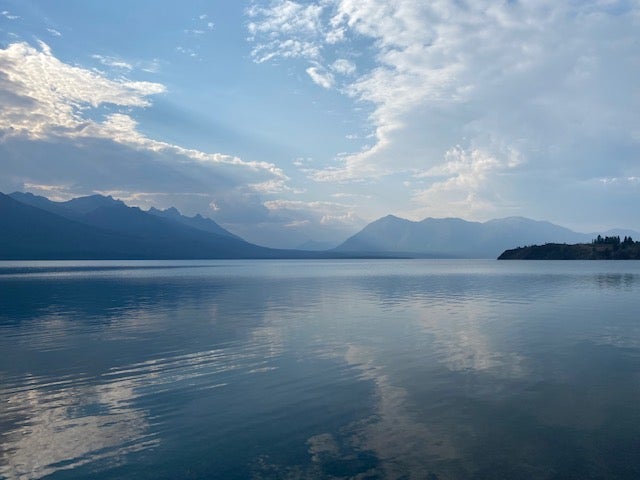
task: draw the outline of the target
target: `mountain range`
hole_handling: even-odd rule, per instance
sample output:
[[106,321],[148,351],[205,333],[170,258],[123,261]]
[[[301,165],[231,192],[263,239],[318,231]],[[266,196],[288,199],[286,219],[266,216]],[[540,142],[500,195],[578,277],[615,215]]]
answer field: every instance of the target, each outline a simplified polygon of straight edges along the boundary
[[251,244],[222,228],[212,220],[199,216],[186,218],[174,209],[145,211],[109,197],[98,195],[77,198],[64,202],[55,202],[43,197],[27,193],[16,192],[10,195],[0,194],[0,258],[5,259],[191,259],[214,258],[296,258],[305,257],[304,252],[271,249]]
[[[482,223],[453,218],[429,218],[416,222],[389,215],[373,222],[337,247],[329,250],[317,251],[318,245],[309,245],[308,250],[284,250],[268,248],[249,243],[208,218],[198,215],[192,217],[184,216],[175,208],[160,210],[155,208],[145,211],[108,196],[94,195],[58,202],[29,193],[15,192],[9,195],[0,193],[0,259],[213,259],[236,258],[344,258],[385,257],[462,258],[495,258],[508,248],[543,243],[577,243],[589,241],[597,235],[578,233],[552,223],[515,217],[493,220]],[[640,237],[640,233],[627,230],[610,230],[601,234]]]
[[[551,243],[577,243],[588,242],[598,234],[581,233],[544,221],[538,221],[520,217],[513,217],[491,220],[483,223],[466,221],[458,218],[429,218],[416,222],[389,215],[371,223],[358,233],[347,240],[334,250],[341,252],[379,253],[384,252],[399,255],[439,258],[496,258],[504,250],[525,245]],[[640,233],[624,230],[610,230],[602,234],[611,235],[629,235],[639,237]]]

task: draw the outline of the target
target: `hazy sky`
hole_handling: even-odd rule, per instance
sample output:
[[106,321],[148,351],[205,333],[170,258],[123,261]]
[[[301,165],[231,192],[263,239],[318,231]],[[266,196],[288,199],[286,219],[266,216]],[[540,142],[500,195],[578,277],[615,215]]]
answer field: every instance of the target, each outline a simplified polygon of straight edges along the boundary
[[374,219],[390,213],[413,219],[453,216],[475,221],[515,215],[548,220],[584,232],[618,226],[640,230],[640,0],[494,1],[439,0],[197,1],[60,1],[0,0],[0,192],[29,191],[59,200],[96,192],[110,195],[142,208],[175,206],[185,214],[203,213],[251,241],[272,246],[294,246],[309,239],[339,241]]

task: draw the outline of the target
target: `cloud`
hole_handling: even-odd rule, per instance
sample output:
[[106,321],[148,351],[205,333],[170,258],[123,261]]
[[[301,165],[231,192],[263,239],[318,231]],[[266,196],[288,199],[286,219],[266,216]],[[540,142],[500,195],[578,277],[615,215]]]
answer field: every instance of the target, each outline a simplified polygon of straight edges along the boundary
[[188,56],[192,58],[196,58],[199,56],[197,52],[193,49],[187,47],[179,46],[177,48],[176,46],[176,51],[184,55]]
[[0,11],[0,15],[1,15],[7,19],[10,20],[16,20],[20,18],[20,16],[14,15],[12,15],[9,11],[5,10],[1,12]]
[[47,31],[52,35],[56,37],[61,37],[62,35],[58,30],[51,28],[47,28]]
[[[325,88],[337,88],[357,102],[373,107],[369,121],[375,132],[374,142],[346,155],[336,155],[336,163],[310,174],[315,181],[342,182],[413,174],[450,163],[447,153],[459,146],[466,152],[478,151],[498,160],[506,150],[518,151],[525,169],[536,178],[548,181],[581,182],[590,178],[640,176],[637,157],[640,140],[640,101],[635,80],[640,74],[637,52],[640,27],[640,3],[623,1],[549,2],[459,2],[452,0],[429,2],[369,0],[324,0],[311,3],[275,2],[269,7],[254,7],[251,32],[261,62],[278,57],[293,56],[307,60],[315,72],[331,71],[345,76],[324,83]],[[512,199],[494,197],[490,207],[507,212],[517,199],[524,208],[532,206],[522,194],[531,190],[525,175],[512,177],[522,183]],[[307,42],[309,54],[299,51],[294,55],[282,55],[279,46],[288,42]],[[364,66],[352,72],[342,60],[344,51],[359,54]],[[314,12],[312,21],[288,25],[289,14],[301,10]],[[459,175],[445,187],[450,192],[456,182],[462,192],[467,176]],[[486,190],[495,175],[487,173],[476,181]],[[413,197],[415,201],[431,199],[426,194]],[[470,190],[469,201],[478,201]]]
[[312,221],[312,223],[319,223],[323,225],[340,225],[349,227],[362,225],[363,221],[355,213],[352,206],[334,202],[329,202],[311,201],[311,202],[291,200],[271,200],[264,203],[265,207],[273,214],[287,218],[286,222],[293,225]]
[[341,58],[334,61],[331,66],[331,69],[336,72],[343,75],[353,75],[356,71],[356,67],[354,63],[346,59]]
[[2,80],[2,90],[16,99],[22,99],[15,104],[4,105],[0,114],[0,131],[5,135],[22,135],[34,139],[44,138],[54,133],[75,136],[82,135],[83,130],[92,125],[82,116],[85,110],[107,104],[124,107],[145,107],[151,104],[148,96],[163,93],[166,87],[156,83],[124,80],[111,80],[95,72],[65,64],[56,59],[47,45],[41,42],[39,50],[25,43],[15,43],[0,51],[0,68],[3,73]]
[[446,152],[444,163],[434,166],[423,172],[416,174],[414,178],[432,180],[431,184],[427,188],[413,192],[413,201],[421,206],[414,212],[414,216],[420,218],[427,215],[442,216],[475,217],[480,216],[489,218],[495,214],[494,205],[504,203],[499,192],[504,192],[504,185],[498,185],[503,179],[502,175],[521,164],[517,152],[511,152],[507,158],[498,158],[480,149],[464,150],[458,146]]
[[310,67],[305,71],[315,83],[320,86],[326,89],[332,88],[335,82],[333,75],[325,70],[319,67]]
[[279,57],[316,59],[321,56],[320,40],[322,35],[321,30],[321,17],[324,7],[320,5],[305,5],[289,0],[279,0],[266,7],[261,7],[254,4],[247,10],[247,14],[251,20],[247,26],[251,39],[258,43],[252,51],[252,56],[258,64]]
[[329,243],[336,245],[364,226],[366,222],[356,214],[354,206],[337,202],[292,200],[293,199],[277,199],[262,201],[255,197],[253,208],[240,210],[239,205],[249,205],[246,198],[240,201],[233,197],[229,197],[215,204],[217,218],[226,220],[230,229],[248,240],[268,246],[278,246],[284,248],[296,248],[310,240]]
[[133,69],[133,65],[119,58],[111,56],[106,56],[95,54],[91,57],[97,60],[102,64],[109,67],[119,69],[131,71]]
[[25,190],[31,185],[60,185],[65,187],[58,195],[76,195],[119,190],[124,198],[137,200],[139,205],[150,206],[155,199],[163,206],[182,205],[188,206],[187,213],[208,212],[210,203],[219,196],[232,195],[241,200],[252,194],[285,190],[288,178],[280,168],[268,162],[246,161],[232,155],[205,152],[150,138],[141,132],[133,114],[137,108],[152,107],[152,97],[166,93],[166,87],[157,83],[133,81],[122,77],[111,79],[101,73],[60,62],[45,43],[35,48],[25,43],[15,43],[0,51],[0,155],[3,159],[1,190]]

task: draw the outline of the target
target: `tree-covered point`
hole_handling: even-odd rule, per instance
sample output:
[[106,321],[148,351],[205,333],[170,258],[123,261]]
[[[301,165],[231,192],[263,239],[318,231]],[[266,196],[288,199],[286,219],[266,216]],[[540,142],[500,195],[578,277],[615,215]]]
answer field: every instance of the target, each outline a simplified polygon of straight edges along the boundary
[[505,251],[497,258],[501,260],[509,259],[536,260],[640,260],[640,242],[636,242],[630,237],[625,236],[621,242],[620,236],[603,237],[599,235],[589,244],[563,244],[551,243],[543,245],[536,245],[521,247]]

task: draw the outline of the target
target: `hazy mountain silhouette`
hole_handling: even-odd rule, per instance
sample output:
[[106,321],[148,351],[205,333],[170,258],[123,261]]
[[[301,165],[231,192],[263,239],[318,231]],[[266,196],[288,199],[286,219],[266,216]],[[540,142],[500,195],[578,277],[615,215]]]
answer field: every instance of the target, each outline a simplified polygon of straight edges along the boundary
[[[319,252],[321,244],[311,241],[304,245],[305,250],[279,250],[254,245],[226,230],[212,220],[198,215],[191,217],[183,216],[174,208],[144,211],[107,196],[93,195],[58,203],[29,193],[16,192],[10,195],[0,194],[0,259],[185,259],[230,258],[325,258],[392,257],[479,258],[495,258],[506,250],[522,246],[550,243],[582,243],[591,241],[598,234],[583,234],[543,221],[536,221],[520,217],[512,217],[484,222],[471,222],[456,218],[427,219],[415,222],[390,215],[375,221],[334,249]],[[640,241],[640,233],[628,230],[614,229],[604,233],[608,235],[631,236]]]
[[[18,192],[9,196],[0,193],[0,259],[110,259],[153,258],[157,259],[254,258],[304,258],[308,253],[273,249],[253,245],[224,230],[222,234],[214,233],[186,225],[180,218],[173,220],[145,212],[136,207],[129,207],[119,200],[98,195],[74,199],[67,202],[53,202],[43,197]],[[214,221],[202,223],[208,228],[213,229]]]
[[212,220],[204,217],[199,214],[192,217],[188,217],[183,215],[174,207],[169,208],[164,210],[160,210],[153,207],[147,212],[153,215],[178,222],[187,226],[200,230],[241,240],[241,238],[225,229]]
[[301,244],[296,247],[297,249],[309,251],[326,251],[332,249],[336,246],[336,242],[317,241],[313,240],[309,240]]
[[373,222],[333,250],[343,252],[392,253],[428,257],[495,258],[506,249],[519,246],[550,242],[565,243],[574,243],[588,241],[593,237],[589,234],[578,233],[548,222],[532,220],[520,217],[512,217],[484,222],[471,222],[456,218],[429,218],[416,222],[389,215]]
[[[62,259],[73,258],[118,258],[120,254],[125,255],[118,250],[124,246],[118,236],[99,231],[89,226],[81,224],[37,207],[20,202],[9,196],[0,193],[0,220],[2,227],[0,235],[0,259],[41,259],[58,258]],[[122,258],[131,258],[124,255]]]
[[[133,209],[137,207],[129,207],[120,200],[115,200],[110,196],[94,195],[75,198],[69,201],[59,202],[52,201],[42,196],[36,196],[31,193],[15,192],[8,195],[16,200],[31,205],[67,218],[98,226],[109,220],[103,218],[106,212],[102,210],[102,215],[95,213],[98,208],[120,208],[121,215],[127,216],[126,209]],[[153,207],[146,213],[200,230],[241,240],[241,238],[225,229],[212,220],[198,215],[191,217],[184,216],[174,207],[164,210],[159,210]],[[112,215],[117,215],[116,210],[112,210]],[[111,225],[117,229],[121,229],[117,225]],[[128,220],[135,220],[133,217]],[[113,218],[112,222],[117,219]]]

